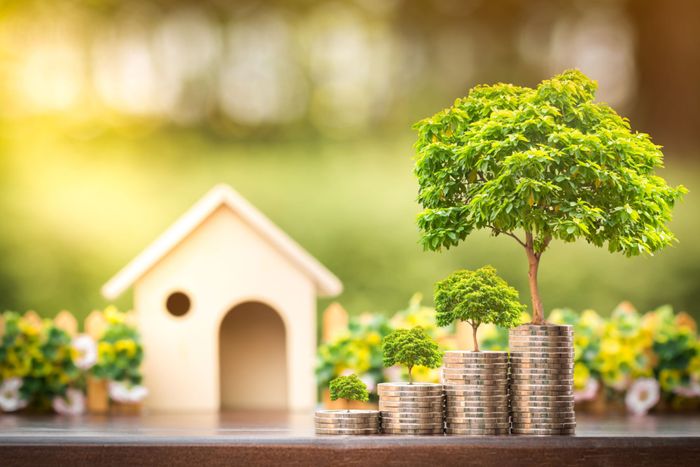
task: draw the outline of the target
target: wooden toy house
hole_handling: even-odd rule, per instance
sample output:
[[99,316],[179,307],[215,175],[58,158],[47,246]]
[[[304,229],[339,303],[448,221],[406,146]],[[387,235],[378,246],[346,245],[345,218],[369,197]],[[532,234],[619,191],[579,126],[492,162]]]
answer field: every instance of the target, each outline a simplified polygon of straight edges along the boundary
[[342,285],[336,277],[229,186],[218,184],[151,245],[103,286],[104,297],[115,299],[133,285],[134,308],[145,348],[144,383],[150,391],[145,405],[154,410],[182,411],[253,410],[309,410],[315,405],[316,302],[318,296],[333,296],[341,293]]

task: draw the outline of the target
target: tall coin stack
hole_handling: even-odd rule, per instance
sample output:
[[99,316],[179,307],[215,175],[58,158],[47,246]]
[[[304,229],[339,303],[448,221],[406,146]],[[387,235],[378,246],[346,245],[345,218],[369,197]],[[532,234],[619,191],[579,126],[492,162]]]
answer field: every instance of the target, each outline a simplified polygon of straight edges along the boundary
[[509,434],[508,381],[508,353],[491,351],[470,352],[460,351],[447,351],[443,358],[443,380],[446,396],[446,433],[456,435],[494,435]]
[[526,435],[566,435],[575,433],[575,417],[573,387],[574,352],[573,347],[573,327],[565,325],[534,325],[528,324],[510,330],[509,336],[511,367],[511,390],[512,433]]
[[375,410],[319,410],[314,414],[315,430],[317,434],[332,435],[367,435],[378,434],[379,430],[379,411]]
[[422,435],[443,434],[444,424],[443,414],[444,404],[444,393],[442,384],[424,383],[380,383],[378,386],[379,404],[382,432],[386,434],[403,435]]

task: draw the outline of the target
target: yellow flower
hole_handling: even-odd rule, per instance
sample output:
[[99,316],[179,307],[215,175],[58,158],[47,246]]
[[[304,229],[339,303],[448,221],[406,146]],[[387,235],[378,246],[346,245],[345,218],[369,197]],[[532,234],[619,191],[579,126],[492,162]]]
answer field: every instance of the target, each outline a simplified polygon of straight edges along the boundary
[[116,324],[120,324],[124,323],[125,319],[125,313],[120,312],[115,306],[111,305],[104,309],[104,316],[108,323],[113,325]]
[[115,351],[111,343],[105,342],[100,342],[98,345],[98,361],[108,361],[113,359]]
[[380,344],[381,342],[381,337],[379,333],[375,331],[371,332],[369,332],[366,337],[367,343],[371,346],[375,346]]
[[660,371],[659,376],[659,382],[662,389],[666,391],[671,391],[675,388],[680,385],[681,381],[681,371],[679,370],[665,369]]
[[130,339],[122,339],[115,342],[114,347],[116,352],[126,351],[126,352],[129,357],[133,357],[136,354],[137,346],[134,340]]
[[581,389],[585,387],[588,380],[590,376],[590,372],[588,368],[584,364],[579,362],[580,363],[575,363],[574,368],[574,387],[577,389]]
[[40,331],[39,327],[35,326],[31,324],[25,320],[21,320],[19,323],[19,328],[22,333],[27,335],[31,337],[35,337],[39,335]]

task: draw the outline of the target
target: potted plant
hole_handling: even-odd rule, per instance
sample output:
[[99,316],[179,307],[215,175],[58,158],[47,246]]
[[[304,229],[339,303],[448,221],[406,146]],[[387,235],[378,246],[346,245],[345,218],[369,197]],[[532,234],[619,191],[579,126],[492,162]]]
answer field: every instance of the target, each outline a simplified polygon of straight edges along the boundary
[[383,433],[391,434],[443,434],[443,405],[444,397],[442,385],[433,383],[413,383],[412,369],[416,366],[424,366],[430,368],[438,368],[442,362],[442,353],[439,349],[437,343],[430,338],[420,326],[409,329],[397,329],[385,337],[382,344],[384,366],[401,365],[407,367],[409,382],[384,383],[378,384],[379,403]]
[[687,190],[682,186],[672,187],[654,172],[663,165],[663,153],[648,135],[632,131],[628,121],[604,103],[594,102],[596,83],[577,70],[569,70],[532,88],[503,84],[476,86],[465,98],[457,99],[453,106],[417,123],[414,127],[417,131],[415,172],[419,183],[418,201],[424,209],[417,217],[424,249],[435,251],[456,246],[475,230],[488,229],[495,235],[507,235],[523,247],[528,261],[528,274],[533,313],[532,323],[538,325],[545,321],[538,285],[538,271],[541,257],[553,240],[572,242],[581,238],[594,245],[630,256],[654,253],[677,240],[667,226],[674,205]]
[[[379,433],[379,412],[375,410],[354,410],[349,408],[345,410],[317,410],[315,416],[315,428],[317,434],[340,435],[367,435]],[[369,395],[366,384],[355,375],[340,376],[330,381],[329,387],[331,400],[345,399],[348,404],[352,401],[367,402]]]

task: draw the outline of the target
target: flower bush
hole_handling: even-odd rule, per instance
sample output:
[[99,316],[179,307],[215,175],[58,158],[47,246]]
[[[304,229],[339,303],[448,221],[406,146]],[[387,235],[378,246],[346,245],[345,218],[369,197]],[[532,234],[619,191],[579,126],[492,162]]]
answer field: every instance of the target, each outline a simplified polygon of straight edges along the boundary
[[29,406],[38,409],[47,409],[51,407],[55,399],[64,397],[72,386],[82,386],[81,373],[74,361],[76,355],[71,343],[71,337],[64,331],[55,326],[50,320],[44,320],[38,323],[11,311],[4,313],[4,333],[0,342],[0,378],[4,387],[9,389],[3,396],[1,408],[6,411],[13,411]]
[[14,312],[5,312],[2,316],[2,326],[0,330],[0,410],[6,412],[16,411],[27,407],[38,410],[53,410],[61,414],[74,415],[85,411],[84,380],[87,375],[110,380],[109,392],[112,399],[120,402],[137,403],[145,397],[147,391],[140,385],[142,378],[140,367],[144,355],[137,329],[126,321],[127,315],[110,306],[104,312],[107,325],[104,333],[97,342],[85,333],[73,338],[64,330],[56,326],[52,320],[29,318]]
[[96,377],[124,383],[128,386],[138,386],[142,381],[142,375],[140,369],[144,353],[136,327],[127,322],[127,315],[111,306],[105,309],[104,314],[107,324],[107,328],[97,344],[97,362],[90,372]]
[[[549,317],[549,322],[574,325],[575,334],[574,343],[575,352],[574,385],[580,400],[603,397],[607,400],[624,400],[630,412],[638,414],[650,409],[660,400],[672,407],[680,408],[687,405],[688,399],[700,397],[700,345],[694,320],[685,313],[675,314],[670,306],[664,306],[641,315],[629,303],[621,303],[606,320],[592,310],[583,311],[580,315],[568,309],[554,310]],[[589,388],[602,386],[603,394]]]

